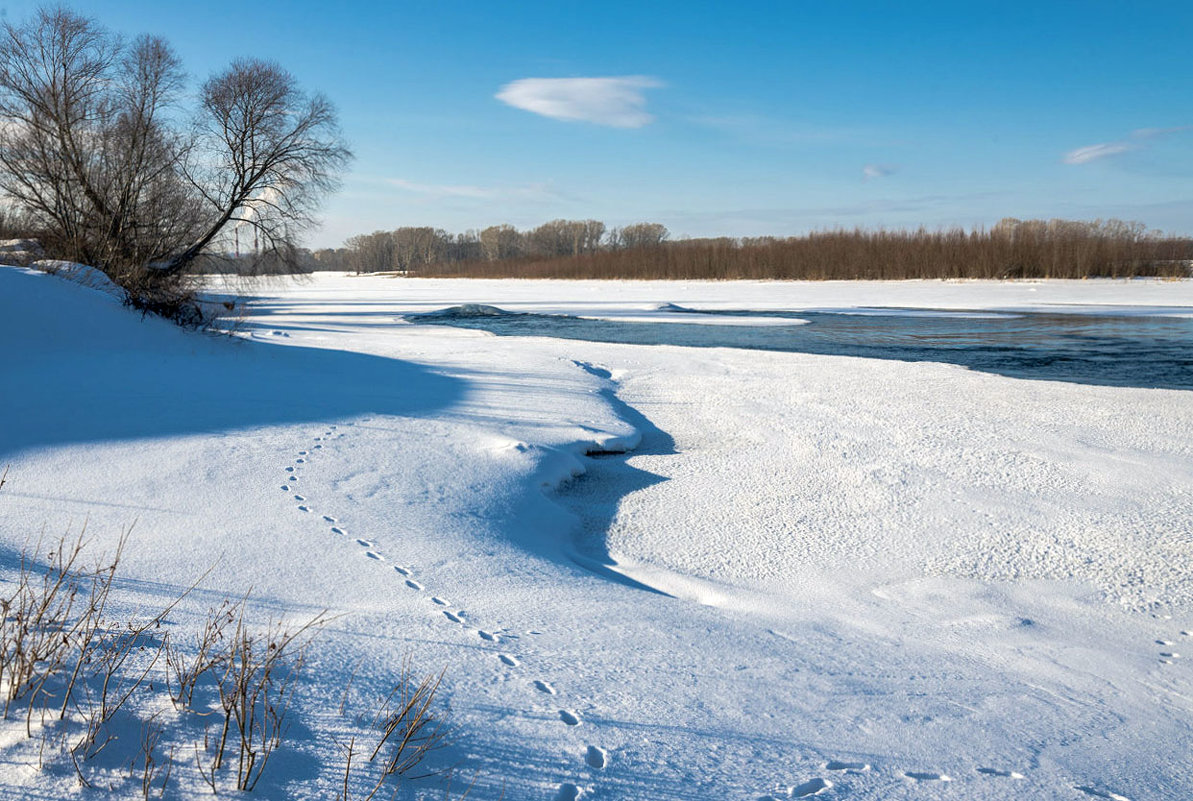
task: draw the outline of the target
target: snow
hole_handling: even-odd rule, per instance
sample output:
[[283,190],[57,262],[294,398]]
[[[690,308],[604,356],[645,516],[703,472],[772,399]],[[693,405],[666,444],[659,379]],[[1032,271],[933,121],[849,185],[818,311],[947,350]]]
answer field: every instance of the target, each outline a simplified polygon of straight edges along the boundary
[[[12,576],[13,554],[40,532],[87,529],[99,554],[133,523],[118,595],[123,608],[160,606],[211,567],[199,591],[179,605],[177,630],[192,631],[213,601],[251,591],[256,620],[304,620],[325,607],[338,616],[315,640],[297,705],[294,741],[255,797],[333,798],[342,779],[341,743],[354,728],[336,712],[350,675],[359,698],[384,691],[406,653],[421,673],[442,671],[457,738],[432,764],[457,767],[454,793],[476,777],[471,799],[1011,798],[1183,799],[1193,795],[1190,664],[1193,600],[1193,405],[1187,392],[1017,380],[944,365],[753,351],[586,343],[397,322],[400,317],[474,303],[519,312],[721,323],[672,309],[865,311],[877,307],[999,313],[1036,309],[1144,314],[1193,314],[1193,283],[1167,281],[838,283],[461,281],[320,275],[296,285],[261,284],[232,335],[190,333],[128,311],[104,294],[37,272],[0,268],[0,469],[10,469],[0,496],[0,575]],[[0,798],[78,795],[71,770],[35,770],[37,745],[12,721],[0,726]],[[191,761],[178,759],[166,798],[208,794]],[[443,798],[442,778],[406,783],[401,798]],[[142,788],[113,774],[111,787],[88,796],[135,797]]]

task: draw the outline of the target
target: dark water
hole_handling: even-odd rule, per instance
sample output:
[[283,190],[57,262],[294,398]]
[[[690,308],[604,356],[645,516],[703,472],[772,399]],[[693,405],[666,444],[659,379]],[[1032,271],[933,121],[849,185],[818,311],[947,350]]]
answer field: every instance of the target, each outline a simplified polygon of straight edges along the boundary
[[[701,312],[669,307],[668,311],[692,314],[693,324],[602,321],[558,315],[517,314],[471,307],[409,317],[410,321],[479,329],[505,336],[540,336],[601,342],[702,347],[727,347],[900,360],[944,362],[1007,376],[1100,385],[1193,390],[1193,319],[1150,315],[1114,315],[870,309],[859,312]],[[786,317],[810,321],[805,325],[700,325],[700,317],[730,314],[736,316]]]

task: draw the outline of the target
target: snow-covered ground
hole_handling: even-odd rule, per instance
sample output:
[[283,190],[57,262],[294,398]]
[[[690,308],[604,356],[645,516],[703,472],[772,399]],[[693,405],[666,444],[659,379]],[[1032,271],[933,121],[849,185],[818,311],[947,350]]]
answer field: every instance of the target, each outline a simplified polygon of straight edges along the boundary
[[[1088,309],[1139,314],[1193,314],[1191,281],[804,283],[445,281],[321,275],[303,284],[261,285],[233,337],[190,333],[128,312],[97,291],[28,271],[0,269],[0,470],[0,568],[10,574],[25,540],[86,525],[100,554],[135,520],[122,568],[121,604],[159,605],[212,567],[200,590],[180,605],[175,626],[186,632],[215,600],[252,591],[257,619],[301,620],[326,607],[339,616],[313,643],[289,754],[253,795],[268,798],[335,798],[351,725],[336,711],[350,677],[359,697],[384,690],[407,653],[421,672],[443,671],[456,739],[434,759],[480,799],[744,799],[777,798],[936,799],[1074,798],[1185,799],[1193,796],[1193,658],[1193,533],[1193,399],[1191,393],[1018,380],[942,365],[752,351],[605,344],[516,337],[400,322],[399,315],[468,303],[619,319],[675,319],[663,304],[703,309]],[[73,769],[34,770],[39,754],[22,721],[0,728],[0,797],[104,796],[74,787]],[[208,792],[182,742],[166,797],[188,798]],[[443,798],[440,780],[405,783],[398,798]],[[142,786],[112,776],[112,796],[134,797]]]

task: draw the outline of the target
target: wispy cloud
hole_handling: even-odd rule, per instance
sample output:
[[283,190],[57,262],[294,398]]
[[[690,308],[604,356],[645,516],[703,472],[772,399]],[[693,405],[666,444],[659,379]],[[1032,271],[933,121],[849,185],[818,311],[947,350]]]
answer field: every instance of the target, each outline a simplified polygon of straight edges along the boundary
[[1136,149],[1135,145],[1125,141],[1102,143],[1077,148],[1064,154],[1062,161],[1066,164],[1077,165],[1115,156]]
[[1124,153],[1148,148],[1148,142],[1163,137],[1193,130],[1193,125],[1164,128],[1142,128],[1132,131],[1126,138],[1116,141],[1085,146],[1066,152],[1061,159],[1064,164],[1079,165],[1107,158],[1118,156]]
[[563,196],[548,183],[532,183],[528,184],[491,186],[427,184],[401,179],[386,179],[385,183],[411,194],[419,195],[427,198],[446,199],[491,200],[560,200]]
[[775,146],[799,146],[836,145],[844,143],[865,143],[881,139],[874,132],[859,128],[821,126],[750,113],[730,113],[726,114],[699,114],[687,116],[686,121],[694,125],[717,132],[752,145]]
[[495,97],[510,106],[555,119],[569,121],[583,121],[617,128],[637,128],[649,124],[655,118],[645,111],[646,100],[644,90],[664,86],[659,80],[646,76],[624,76],[592,78],[527,78],[505,84]]
[[1169,135],[1193,131],[1193,126],[1176,126],[1178,127],[1156,128],[1142,128],[1132,131],[1131,136],[1137,139],[1152,139]]
[[898,169],[892,166],[875,164],[866,164],[862,170],[864,180],[873,180],[883,178],[894,174]]
[[495,195],[495,189],[478,186],[460,185],[438,185],[422,184],[402,179],[391,179],[387,182],[400,189],[413,193],[438,197],[474,198],[479,199],[490,198]]

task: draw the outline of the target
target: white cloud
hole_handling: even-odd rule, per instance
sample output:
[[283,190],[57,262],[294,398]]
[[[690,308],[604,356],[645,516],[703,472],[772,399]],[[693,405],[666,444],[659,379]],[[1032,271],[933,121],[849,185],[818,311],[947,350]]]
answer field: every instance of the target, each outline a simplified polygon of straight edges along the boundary
[[638,128],[652,122],[654,118],[646,111],[643,90],[663,86],[659,80],[645,76],[625,76],[597,78],[527,78],[505,84],[495,97],[510,106],[555,119],[570,121],[584,121],[617,128]]
[[1119,142],[1103,143],[1077,148],[1064,154],[1062,159],[1063,163],[1073,165],[1083,164],[1097,160],[1114,156],[1136,149],[1128,142]]
[[876,164],[866,164],[862,170],[864,179],[868,180],[877,179],[889,176],[896,172],[896,167]]

